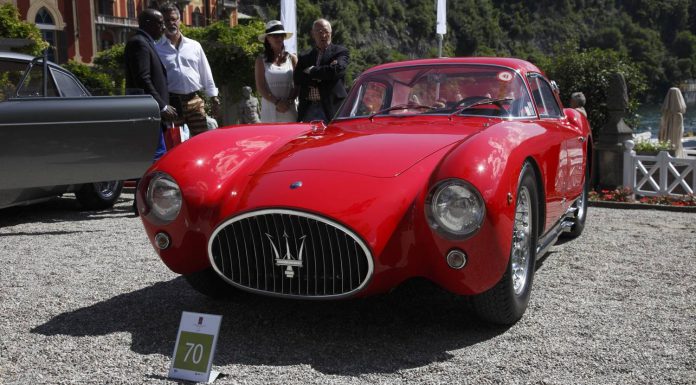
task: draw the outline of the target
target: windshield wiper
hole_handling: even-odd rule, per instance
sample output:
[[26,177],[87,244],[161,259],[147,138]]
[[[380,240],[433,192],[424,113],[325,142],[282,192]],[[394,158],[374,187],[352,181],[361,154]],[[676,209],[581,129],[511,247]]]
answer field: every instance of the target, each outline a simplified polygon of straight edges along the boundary
[[372,121],[376,115],[385,113],[390,111],[402,109],[427,109],[429,110],[434,108],[431,106],[423,105],[415,103],[408,103],[404,104],[401,104],[386,108],[373,113],[367,117]]
[[467,105],[460,106],[461,101],[455,105],[455,110],[449,116],[450,121],[453,116],[458,114],[468,109],[479,105],[490,104],[494,104],[503,111],[507,112],[502,105],[502,102],[508,102],[514,99],[510,97],[503,98],[484,98],[480,100],[474,102]]

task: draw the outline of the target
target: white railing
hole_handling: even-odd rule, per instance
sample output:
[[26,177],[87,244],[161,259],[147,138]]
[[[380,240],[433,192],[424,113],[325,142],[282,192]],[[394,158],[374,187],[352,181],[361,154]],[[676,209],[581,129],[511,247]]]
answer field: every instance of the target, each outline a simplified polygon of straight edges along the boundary
[[138,23],[136,19],[126,18],[107,15],[97,15],[96,24],[108,25],[117,26],[121,26],[137,28],[138,27]]
[[655,155],[637,155],[633,150],[635,143],[631,140],[626,140],[624,144],[624,157],[623,186],[642,196],[673,196],[677,197],[689,194],[693,194],[696,189],[696,159],[671,157],[667,151],[662,151]]

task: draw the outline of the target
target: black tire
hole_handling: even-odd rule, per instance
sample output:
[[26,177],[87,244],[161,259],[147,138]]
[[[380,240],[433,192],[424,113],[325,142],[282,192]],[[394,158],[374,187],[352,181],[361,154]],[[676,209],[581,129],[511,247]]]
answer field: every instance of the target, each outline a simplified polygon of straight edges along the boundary
[[480,318],[491,323],[503,325],[511,325],[518,321],[524,313],[527,307],[531,292],[535,266],[537,236],[538,232],[539,196],[531,164],[525,163],[520,174],[515,209],[515,220],[511,242],[511,252],[505,273],[499,282],[489,290],[473,297],[472,301],[475,313]]
[[236,289],[217,274],[212,267],[192,274],[184,275],[185,280],[198,292],[208,297],[215,299],[227,299],[232,298]]
[[112,208],[120,196],[123,188],[123,181],[108,181],[106,182],[102,182],[90,183],[82,185],[75,193],[76,198],[83,208],[87,210],[96,210]]
[[569,231],[562,233],[561,236],[566,239],[573,239],[579,237],[582,233],[584,229],[587,215],[588,205],[588,198],[590,186],[590,176],[589,173],[585,177],[585,181],[583,185],[583,190],[579,199],[572,205],[577,209],[574,217],[572,220],[573,224]]

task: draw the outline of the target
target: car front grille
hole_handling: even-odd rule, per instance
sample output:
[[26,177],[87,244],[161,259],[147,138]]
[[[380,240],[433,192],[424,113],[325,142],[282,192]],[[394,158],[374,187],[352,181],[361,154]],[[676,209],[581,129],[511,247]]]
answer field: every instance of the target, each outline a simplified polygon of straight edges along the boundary
[[372,255],[368,248],[358,236],[340,224],[312,214],[292,210],[270,209],[252,212],[230,219],[216,229],[209,243],[209,256],[215,270],[231,284],[248,290],[273,295],[308,298],[331,298],[348,296],[357,292],[365,286],[373,272]]

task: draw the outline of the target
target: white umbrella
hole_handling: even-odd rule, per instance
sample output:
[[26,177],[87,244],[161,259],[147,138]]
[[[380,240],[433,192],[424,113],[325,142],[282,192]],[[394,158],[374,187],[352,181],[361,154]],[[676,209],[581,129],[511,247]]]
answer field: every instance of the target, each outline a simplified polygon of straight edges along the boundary
[[669,89],[662,106],[661,111],[662,112],[659,132],[658,137],[660,141],[670,140],[675,150],[675,156],[680,158],[685,157],[682,142],[682,138],[684,129],[683,120],[683,115],[686,111],[686,104],[679,88],[674,87]]

